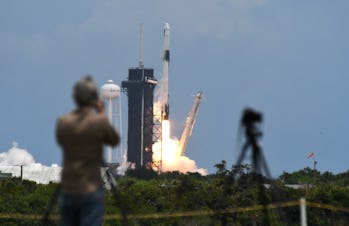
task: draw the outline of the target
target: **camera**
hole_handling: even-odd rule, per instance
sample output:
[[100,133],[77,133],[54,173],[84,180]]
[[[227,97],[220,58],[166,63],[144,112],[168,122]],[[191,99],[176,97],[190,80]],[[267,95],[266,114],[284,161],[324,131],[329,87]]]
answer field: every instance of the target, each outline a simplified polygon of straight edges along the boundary
[[255,123],[259,123],[263,121],[263,118],[262,113],[256,111],[250,108],[246,108],[243,112],[243,115],[241,120],[241,124],[245,126],[246,127],[250,126]]

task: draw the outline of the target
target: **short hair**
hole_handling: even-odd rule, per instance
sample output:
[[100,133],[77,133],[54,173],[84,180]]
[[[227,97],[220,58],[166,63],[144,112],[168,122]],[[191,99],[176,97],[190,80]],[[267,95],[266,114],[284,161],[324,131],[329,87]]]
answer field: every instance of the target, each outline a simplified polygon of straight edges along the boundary
[[77,106],[81,107],[84,106],[92,106],[96,105],[98,98],[98,91],[97,86],[93,81],[92,77],[89,75],[87,75],[83,77],[74,85],[73,92],[73,98]]

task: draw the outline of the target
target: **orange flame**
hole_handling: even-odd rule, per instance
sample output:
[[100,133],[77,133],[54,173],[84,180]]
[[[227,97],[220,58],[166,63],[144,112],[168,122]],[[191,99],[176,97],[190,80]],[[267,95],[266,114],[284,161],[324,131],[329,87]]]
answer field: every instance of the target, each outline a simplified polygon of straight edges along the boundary
[[195,162],[187,157],[186,156],[182,156],[178,149],[178,145],[179,143],[177,138],[170,136],[170,121],[165,119],[162,123],[162,140],[157,141],[153,146],[153,162],[157,163],[157,164],[161,169],[161,171],[178,171],[183,173],[192,172],[197,172],[203,175],[207,175],[208,174],[206,169],[198,169]]
[[170,138],[170,123],[167,119],[162,122],[162,141],[159,141],[154,144],[153,149],[153,161],[158,162],[160,163],[162,160],[162,166],[167,166],[175,164],[176,160],[179,156],[179,153],[177,152],[178,146],[178,140]]

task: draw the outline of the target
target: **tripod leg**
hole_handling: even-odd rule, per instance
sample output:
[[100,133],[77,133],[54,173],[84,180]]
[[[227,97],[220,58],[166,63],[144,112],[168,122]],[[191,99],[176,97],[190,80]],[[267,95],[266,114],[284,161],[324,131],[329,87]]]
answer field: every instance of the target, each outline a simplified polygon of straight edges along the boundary
[[240,154],[237,162],[236,165],[240,165],[245,157],[247,149],[249,145],[249,144],[247,141],[244,145]]
[[260,150],[260,158],[261,164],[263,167],[265,172],[265,176],[266,175],[268,179],[271,179],[271,175],[267,164],[264,156],[262,152],[262,150]]
[[[272,180],[270,184],[271,197],[276,203],[278,207],[277,210],[279,214],[280,219],[284,222],[288,222],[288,219],[281,207],[280,205],[281,203],[281,196],[280,192],[281,192],[277,185],[276,186]],[[265,174],[268,179],[271,179],[271,174],[268,167],[266,160],[262,152],[260,154],[261,159],[261,163],[263,167]],[[288,225],[287,223],[286,225]]]
[[113,194],[117,207],[119,207],[121,214],[122,217],[121,222],[123,226],[128,226],[130,225],[127,217],[127,212],[124,205],[123,206],[123,202],[120,191],[118,190],[116,182],[108,168],[107,168],[105,172],[106,177],[110,184],[112,194]]
[[56,188],[53,194],[50,199],[49,204],[45,212],[41,221],[41,225],[44,226],[50,225],[50,214],[52,211],[54,207],[54,206],[57,202],[58,197],[60,192],[60,183]]

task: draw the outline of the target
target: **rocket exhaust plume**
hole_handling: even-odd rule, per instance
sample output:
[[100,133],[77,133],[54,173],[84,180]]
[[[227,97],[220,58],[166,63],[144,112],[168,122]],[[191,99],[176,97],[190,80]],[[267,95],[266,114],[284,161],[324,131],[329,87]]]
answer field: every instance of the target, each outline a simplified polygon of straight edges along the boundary
[[206,169],[198,169],[195,162],[187,157],[183,155],[182,150],[184,150],[179,148],[179,142],[177,138],[171,136],[170,132],[169,109],[169,85],[168,87],[169,77],[170,49],[170,27],[168,23],[165,23],[164,28],[164,39],[162,61],[162,76],[158,86],[159,87],[155,95],[156,95],[157,101],[154,105],[154,114],[155,120],[161,122],[161,138],[153,144],[153,162],[158,165],[161,171],[179,171],[183,173],[192,172],[197,172],[203,175],[207,175],[208,173]]
[[157,163],[161,163],[161,171],[165,172],[168,171],[178,171],[182,173],[192,172],[196,172],[202,175],[207,175],[208,173],[206,169],[198,168],[194,160],[192,160],[185,156],[180,152],[179,146],[179,142],[177,138],[170,135],[170,121],[165,119],[162,123],[162,140],[160,140],[153,145],[153,162]]

